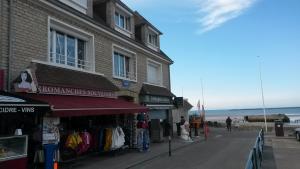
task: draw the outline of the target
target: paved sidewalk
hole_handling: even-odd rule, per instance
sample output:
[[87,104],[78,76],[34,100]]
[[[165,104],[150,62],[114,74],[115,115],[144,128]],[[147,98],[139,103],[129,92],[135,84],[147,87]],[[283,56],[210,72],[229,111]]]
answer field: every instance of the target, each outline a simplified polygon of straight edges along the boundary
[[[167,156],[169,151],[169,147],[168,140],[163,141],[165,142],[159,143],[151,143],[150,151],[146,152],[139,152],[136,150],[131,150],[122,154],[114,156],[112,155],[107,155],[90,157],[87,159],[75,163],[73,167],[75,169],[110,169],[122,169],[131,168],[136,166],[142,163],[158,158],[162,156]],[[196,138],[195,137],[193,142],[187,142],[182,140],[178,137],[173,138],[172,143],[172,151],[176,151],[186,147],[190,145],[198,143],[204,140],[202,136],[200,137]]]
[[264,155],[263,154],[264,159],[262,164],[262,168],[265,169],[298,169],[300,168],[299,164],[300,156],[300,142],[298,142],[295,138],[295,137],[288,136],[280,137],[276,137],[274,133],[269,134],[264,137],[266,141]]
[[135,151],[128,152],[117,156],[108,155],[89,157],[88,159],[77,162],[72,169],[158,169],[162,168],[167,169],[217,169],[221,168],[224,169],[235,169],[244,168],[248,155],[257,135],[258,131],[244,131],[234,130],[230,133],[224,128],[212,128],[207,141],[204,142],[203,135],[194,142],[185,142],[177,138],[172,141],[172,156],[168,158],[168,142],[160,143],[152,143],[149,152],[144,152],[142,153]]

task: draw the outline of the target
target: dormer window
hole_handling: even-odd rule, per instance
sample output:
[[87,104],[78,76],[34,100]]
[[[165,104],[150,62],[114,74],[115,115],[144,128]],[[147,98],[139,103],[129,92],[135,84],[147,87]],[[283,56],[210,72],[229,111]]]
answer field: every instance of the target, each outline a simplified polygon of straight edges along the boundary
[[160,50],[159,49],[159,33],[155,31],[155,30],[148,26],[148,31],[146,32],[148,32],[146,36],[146,45],[150,48],[156,51]]
[[114,29],[119,32],[129,37],[132,37],[133,33],[133,21],[134,23],[132,16],[134,15],[131,12],[120,5],[118,4],[116,4],[114,15]]
[[115,12],[115,25],[119,27],[120,28],[121,28],[130,32],[131,31],[130,27],[131,25],[130,21],[130,17],[126,16],[123,15],[117,12]]
[[158,35],[154,33],[149,33],[148,38],[148,43],[156,47],[158,47]]

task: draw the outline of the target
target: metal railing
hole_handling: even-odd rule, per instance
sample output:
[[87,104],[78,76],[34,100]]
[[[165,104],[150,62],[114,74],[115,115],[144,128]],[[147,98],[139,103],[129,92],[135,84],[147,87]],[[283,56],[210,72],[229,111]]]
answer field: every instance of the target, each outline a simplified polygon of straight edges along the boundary
[[250,152],[245,168],[246,169],[261,169],[262,162],[263,158],[264,138],[264,133],[263,129],[261,129],[257,138],[256,139],[255,144],[253,148]]

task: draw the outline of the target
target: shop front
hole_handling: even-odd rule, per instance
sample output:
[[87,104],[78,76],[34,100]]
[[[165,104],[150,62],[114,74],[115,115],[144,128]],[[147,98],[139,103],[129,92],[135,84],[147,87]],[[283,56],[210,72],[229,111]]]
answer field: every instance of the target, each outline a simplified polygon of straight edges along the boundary
[[[47,169],[53,168],[53,159],[57,162],[63,162],[77,159],[78,157],[88,155],[92,153],[104,153],[134,147],[133,139],[134,129],[134,114],[139,113],[147,112],[149,108],[125,100],[117,97],[116,93],[119,89],[112,83],[102,75],[87,73],[39,63],[33,63],[26,71],[27,77],[31,78],[33,84],[27,85],[27,89],[19,89],[15,80],[16,91],[23,91],[22,95],[29,98],[42,101],[48,103],[51,108],[51,112],[43,116],[42,142],[44,149],[44,159],[37,158],[36,163],[45,163]],[[52,157],[48,163],[48,156]]]
[[141,90],[140,94],[140,98],[141,104],[146,106],[149,110],[149,111],[148,115],[151,122],[149,126],[150,126],[150,136],[152,141],[154,142],[158,142],[163,141],[163,138],[167,136],[172,135],[171,126],[172,128],[172,110],[174,106],[173,103],[174,94],[171,93],[167,88],[145,84],[144,84]]
[[13,94],[8,92],[0,91],[0,168],[6,169],[25,169],[33,163],[35,150],[42,146],[41,137],[41,130],[42,118],[44,114],[50,111],[50,107],[47,103]]

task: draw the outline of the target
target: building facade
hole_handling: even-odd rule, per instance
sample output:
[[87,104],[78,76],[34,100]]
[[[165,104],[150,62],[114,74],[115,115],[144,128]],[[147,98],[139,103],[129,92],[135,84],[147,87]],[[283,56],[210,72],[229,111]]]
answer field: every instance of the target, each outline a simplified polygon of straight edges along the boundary
[[[53,114],[58,115],[64,121],[63,117],[85,116],[98,114],[116,114],[119,121],[131,123],[131,141],[130,146],[134,147],[137,143],[136,120],[136,113],[146,111],[141,107],[132,107],[128,108],[134,115],[127,115],[125,110],[116,106],[109,109],[99,109],[87,112],[76,112],[85,107],[74,108],[79,105],[74,104],[78,98],[70,99],[71,96],[83,98],[88,103],[93,102],[93,99],[98,98],[95,102],[101,104],[100,98],[112,98],[142,105],[147,107],[151,119],[159,119],[172,126],[172,112],[174,95],[170,91],[170,66],[173,62],[160,48],[160,37],[162,33],[139,13],[132,10],[119,0],[2,0],[0,4],[1,11],[0,28],[1,43],[0,48],[1,89],[7,91],[19,93],[23,95],[47,102],[52,105]],[[72,100],[67,104],[61,105],[64,96],[70,96],[65,98]],[[123,104],[121,101],[110,105]],[[69,104],[74,107],[63,107]],[[32,81],[27,81],[29,76]],[[78,103],[83,102],[79,99]]]

